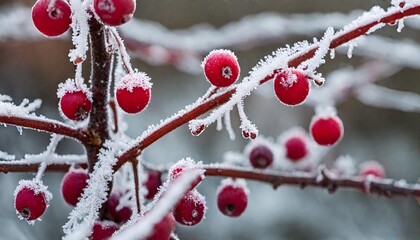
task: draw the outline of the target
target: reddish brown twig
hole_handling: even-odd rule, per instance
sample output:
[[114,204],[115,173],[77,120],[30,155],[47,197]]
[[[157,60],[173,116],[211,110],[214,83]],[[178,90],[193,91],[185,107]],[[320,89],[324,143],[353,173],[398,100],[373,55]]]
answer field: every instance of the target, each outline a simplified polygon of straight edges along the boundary
[[110,99],[109,101],[109,105],[113,114],[114,129],[113,130],[114,133],[117,133],[119,129],[118,126],[119,126],[118,121],[118,114],[116,104],[114,99]]
[[139,192],[140,186],[138,172],[138,167],[139,161],[136,159],[134,159],[131,161],[132,165],[133,173],[135,188],[135,195],[136,201],[137,213],[140,213],[141,211],[141,205]]

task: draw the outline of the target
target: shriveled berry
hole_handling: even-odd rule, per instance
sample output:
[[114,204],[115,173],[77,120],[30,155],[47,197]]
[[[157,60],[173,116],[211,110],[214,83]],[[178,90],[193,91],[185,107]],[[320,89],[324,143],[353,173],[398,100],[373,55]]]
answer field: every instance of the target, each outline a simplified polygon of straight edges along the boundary
[[324,118],[323,117],[315,116],[312,120],[310,126],[310,133],[315,142],[316,142],[320,145],[326,146],[330,146],[338,143],[342,139],[344,132],[343,124],[340,118],[336,116],[332,116]]
[[294,69],[283,70],[280,74],[277,74],[274,80],[274,87],[275,93],[280,102],[286,105],[290,106],[294,106],[302,103],[307,97],[309,93],[310,85],[308,78],[301,71]]
[[217,50],[212,50],[205,58],[202,64],[203,70],[204,68],[204,73],[208,81],[213,85],[217,87],[226,87],[232,85],[238,78],[240,73],[240,69],[239,64],[235,55],[232,51],[228,50],[221,49]]
[[206,210],[206,205],[205,198],[198,191],[194,190],[187,193],[178,203],[175,208],[173,213],[176,221],[183,225],[192,226],[198,224],[203,218],[205,214]]
[[92,235],[89,238],[89,240],[104,240],[109,239],[112,235],[112,234],[118,230],[117,224],[115,222],[109,221],[97,221],[94,223]]
[[147,240],[168,240],[171,234],[175,229],[175,219],[172,213],[168,213],[159,223],[154,226],[153,231],[149,237],[148,236]]
[[151,95],[151,89],[150,78],[146,74],[142,73],[136,73],[134,74],[129,74],[122,78],[120,82],[117,84],[116,97],[118,105],[127,113],[133,114],[138,113],[146,108],[150,101]]
[[147,195],[145,197],[150,200],[151,199],[155,196],[158,191],[158,189],[162,184],[161,177],[161,173],[157,171],[149,171],[147,180],[145,183],[145,185],[148,191]]
[[219,209],[224,215],[232,217],[237,217],[241,215],[245,210],[247,206],[248,200],[246,185],[244,185],[240,182],[244,181],[226,179],[222,183],[218,190],[217,200],[217,204]]
[[61,189],[63,197],[66,202],[71,205],[76,206],[77,203],[79,198],[82,194],[84,189],[87,185],[88,175],[87,171],[83,169],[71,169],[70,171],[66,173],[62,180]]
[[88,94],[81,90],[75,90],[77,91],[67,92],[60,98],[60,103],[59,103],[62,113],[68,118],[72,120],[79,121],[84,120],[88,115],[91,109],[92,105],[87,95]]
[[46,36],[51,37],[58,36],[66,32],[69,28],[71,23],[71,19],[70,17],[71,13],[71,9],[68,3],[64,0],[56,0],[53,5],[49,7],[50,1],[52,0],[38,0],[34,5],[32,9],[32,19],[35,26],[40,32]]
[[103,23],[110,26],[118,26],[130,21],[135,11],[136,7],[136,0],[94,0],[93,4],[95,12]]
[[132,214],[132,209],[128,206],[120,205],[120,200],[123,196],[123,194],[119,191],[113,191],[110,195],[107,201],[107,208],[108,212],[113,218],[117,223],[123,223],[127,222],[130,218]]
[[52,195],[46,190],[46,187],[39,183],[33,181],[21,180],[19,183],[19,185],[15,191],[15,208],[17,212],[20,216],[28,221],[32,221],[38,219],[45,211],[47,207],[49,201]]
[[375,161],[371,160],[373,161],[364,162],[366,163],[361,164],[359,171],[359,176],[365,178],[370,175],[371,175],[378,178],[384,178],[385,176],[385,170],[383,166],[379,162]]
[[294,162],[296,162],[302,159],[306,156],[308,151],[307,149],[307,145],[304,139],[300,137],[292,137],[285,141],[286,154],[287,158]]
[[249,154],[249,159],[252,166],[256,168],[260,168],[262,169],[266,168],[272,164],[273,162],[273,157],[274,159],[273,153],[270,148],[264,145],[258,145],[253,148]]

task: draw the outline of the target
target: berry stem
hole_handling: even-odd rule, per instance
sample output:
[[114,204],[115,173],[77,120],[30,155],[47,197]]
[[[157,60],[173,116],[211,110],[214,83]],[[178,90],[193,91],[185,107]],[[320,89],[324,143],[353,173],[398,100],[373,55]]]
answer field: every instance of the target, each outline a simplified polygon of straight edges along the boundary
[[109,95],[110,83],[109,79],[111,67],[111,59],[112,55],[107,51],[105,27],[92,17],[89,22],[90,28],[90,38],[92,62],[91,82],[92,98],[92,108],[88,125],[88,128],[91,138],[89,142],[85,143],[88,159],[88,166],[89,172],[93,172],[93,167],[97,160],[97,155],[105,140],[109,138],[108,127],[108,110],[107,110]]
[[[119,156],[117,164],[113,167],[115,172],[126,162],[131,158],[139,156],[144,149],[156,141],[175,129],[205,113],[229,101],[232,95],[236,93],[236,87],[221,93],[207,100],[193,108],[188,110],[182,115],[162,125],[147,136],[132,146]],[[367,33],[371,29],[379,24],[395,22],[402,18],[415,15],[420,14],[420,6],[413,6],[403,11],[393,12],[387,14],[379,20],[375,19],[370,22],[335,36],[331,42],[329,48],[333,49],[358,37]],[[313,57],[319,46],[317,42],[305,51],[291,58],[288,62],[288,67],[297,67],[300,63]],[[259,81],[261,85],[273,78],[281,69],[277,69]]]
[[113,130],[114,133],[117,133],[119,129],[118,126],[118,114],[115,101],[114,99],[110,99],[109,104],[111,110],[113,114],[114,129]]
[[136,205],[137,209],[137,213],[140,213],[141,211],[141,204],[139,192],[140,186],[138,172],[138,167],[139,161],[135,158],[130,162],[132,163],[133,173],[135,188]]

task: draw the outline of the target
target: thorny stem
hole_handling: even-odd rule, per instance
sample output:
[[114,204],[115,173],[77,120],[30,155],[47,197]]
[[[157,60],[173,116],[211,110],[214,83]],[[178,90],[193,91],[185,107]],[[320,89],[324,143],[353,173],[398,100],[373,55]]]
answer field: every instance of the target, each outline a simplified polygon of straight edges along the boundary
[[104,145],[105,140],[109,138],[108,127],[108,110],[107,110],[109,90],[110,86],[109,79],[109,75],[111,67],[111,58],[112,54],[107,51],[105,27],[101,24],[93,17],[89,21],[90,27],[90,33],[91,53],[92,57],[91,82],[92,96],[93,100],[92,104],[92,108],[88,125],[88,129],[90,136],[90,141],[85,144],[87,152],[89,172],[92,172],[95,164],[98,158],[99,149]]
[[[236,92],[236,87],[222,94],[203,102],[203,103],[191,109],[184,114],[163,125],[144,138],[127,150],[119,157],[116,165],[114,165],[114,171],[116,171],[128,160],[141,154],[142,150],[175,129],[203,114],[229,101],[232,95]],[[331,42],[329,48],[332,49],[350,41],[365,34],[373,27],[379,24],[395,22],[405,17],[420,14],[420,6],[416,6],[402,11],[387,15],[379,20],[374,20],[373,22],[367,23],[343,34],[336,36]],[[314,44],[308,50],[296,56],[288,61],[288,67],[296,67],[301,63],[313,57],[318,48],[318,44]],[[270,74],[260,80],[260,85],[272,79],[280,69],[276,69]]]

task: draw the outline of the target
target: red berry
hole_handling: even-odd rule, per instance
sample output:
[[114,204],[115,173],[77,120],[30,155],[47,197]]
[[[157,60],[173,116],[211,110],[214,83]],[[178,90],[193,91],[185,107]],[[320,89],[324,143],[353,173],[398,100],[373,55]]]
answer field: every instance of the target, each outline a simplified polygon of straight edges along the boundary
[[61,186],[61,189],[63,197],[66,202],[71,205],[76,206],[77,203],[79,198],[82,194],[84,189],[87,185],[88,175],[87,171],[82,169],[73,169],[68,172],[67,172],[63,178]]
[[221,50],[214,50],[210,52],[204,60],[202,64],[204,71],[206,77],[211,84],[217,87],[226,87],[232,85],[238,78],[240,73],[240,69],[239,64],[236,57],[232,51],[220,49]]
[[231,179],[225,179],[222,183],[218,190],[217,202],[219,210],[226,216],[234,217],[238,217],[243,213],[247,206],[248,201],[247,190],[243,180],[242,181],[236,180],[232,181]]
[[135,11],[136,7],[136,0],[94,0],[93,6],[96,13],[102,22],[107,25],[114,26],[118,26],[130,21]]
[[161,173],[157,171],[149,171],[147,180],[145,183],[145,185],[148,191],[148,193],[145,197],[150,200],[151,199],[155,196],[158,191],[158,189],[162,184],[161,177]]
[[41,33],[49,37],[58,36],[66,32],[69,28],[71,23],[71,19],[70,17],[71,13],[71,9],[69,5],[66,1],[62,0],[56,0],[54,4],[49,9],[49,5],[51,0],[38,0],[35,4],[32,9],[32,19],[35,26]]
[[51,199],[51,195],[46,189],[46,187],[39,183],[32,181],[20,180],[19,185],[15,191],[15,207],[20,216],[28,221],[32,221],[38,219],[45,211],[49,201]]
[[364,163],[360,166],[359,175],[364,178],[365,178],[369,175],[371,175],[378,178],[384,178],[385,176],[385,172],[384,168],[379,162],[375,161],[369,161]]
[[130,218],[132,214],[132,209],[128,206],[120,205],[120,200],[123,196],[123,194],[119,191],[113,191],[110,195],[107,201],[107,207],[108,213],[112,216],[115,221],[119,223],[123,223],[127,222]]
[[112,234],[118,230],[117,224],[111,221],[97,221],[94,223],[92,235],[89,238],[89,240],[104,240],[109,239],[112,235]]
[[59,103],[62,113],[68,118],[72,120],[79,121],[84,120],[88,115],[91,109],[92,104],[87,95],[87,93],[81,90],[75,90],[77,91],[66,92],[60,99],[60,103]]
[[194,190],[187,193],[178,203],[175,208],[173,213],[176,221],[181,224],[191,226],[198,224],[203,218],[205,214],[206,210],[206,205],[205,198],[197,191]]
[[272,164],[273,162],[273,157],[274,159],[273,153],[270,148],[264,145],[256,145],[258,146],[254,146],[254,147],[249,154],[249,159],[252,166],[256,168],[260,168],[262,169],[266,168]]
[[[178,162],[169,169],[168,178],[170,181],[174,181],[177,178],[187,169],[195,168],[195,163],[192,159],[186,158],[188,159],[184,159]],[[193,189],[199,184],[200,184],[203,179],[203,177],[201,174],[191,185],[189,190],[191,191]]]
[[316,116],[312,119],[310,126],[310,132],[312,137],[319,145],[328,146],[333,145],[337,143],[342,139],[344,131],[343,124],[340,118],[336,116],[331,116],[323,118],[324,117]]
[[308,151],[306,143],[304,139],[300,137],[292,137],[285,141],[286,154],[287,158],[294,162],[296,162],[300,160],[306,156]]
[[294,69],[288,69],[276,75],[274,82],[274,87],[275,93],[280,102],[286,105],[293,106],[300,104],[305,100],[309,93],[310,85],[308,78],[304,74],[298,70]]
[[138,113],[147,107],[150,101],[151,95],[151,89],[150,78],[146,74],[142,73],[137,73],[133,74],[129,74],[122,78],[120,82],[118,83],[116,93],[116,98],[119,106],[126,112],[132,114]]
[[152,234],[146,239],[149,240],[168,240],[171,234],[175,229],[175,219],[172,213],[168,213],[159,223],[155,225]]

